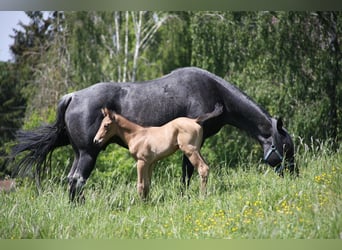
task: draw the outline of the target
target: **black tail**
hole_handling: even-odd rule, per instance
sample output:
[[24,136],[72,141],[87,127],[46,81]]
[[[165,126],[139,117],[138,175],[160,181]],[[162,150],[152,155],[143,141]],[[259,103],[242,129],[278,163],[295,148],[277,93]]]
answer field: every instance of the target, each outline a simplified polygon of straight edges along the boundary
[[71,95],[67,95],[60,100],[57,110],[57,117],[55,123],[50,125],[45,125],[31,131],[22,131],[17,132],[17,139],[18,143],[12,148],[12,157],[13,159],[19,154],[24,151],[29,151],[14,167],[12,175],[24,174],[28,171],[34,170],[35,175],[39,179],[44,171],[43,171],[47,164],[47,157],[50,153],[50,158],[54,149],[60,146],[68,145],[69,141],[66,132],[64,118],[65,112],[72,98]]
[[216,102],[215,108],[212,112],[204,114],[200,116],[196,119],[197,123],[200,123],[198,124],[203,125],[204,122],[212,118],[219,116],[221,113],[222,115],[223,110],[223,106],[221,104],[217,103]]

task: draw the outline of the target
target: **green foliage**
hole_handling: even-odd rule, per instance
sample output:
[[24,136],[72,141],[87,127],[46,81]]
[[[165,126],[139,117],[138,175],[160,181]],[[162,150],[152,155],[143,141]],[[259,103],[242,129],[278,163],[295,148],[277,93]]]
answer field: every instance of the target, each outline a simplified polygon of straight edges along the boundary
[[16,84],[20,90],[21,94],[25,97],[26,101],[31,98],[34,98],[35,89],[37,88],[34,83],[33,74],[34,76],[36,65],[40,63],[41,57],[48,49],[48,45],[46,42],[51,38],[52,34],[49,29],[51,19],[44,19],[42,11],[36,11],[32,12],[26,12],[27,16],[31,19],[29,24],[27,25],[20,23],[22,30],[18,30],[14,29],[15,35],[13,36],[14,40],[14,44],[10,46],[15,62],[14,67],[14,75],[17,77],[18,83]]
[[102,185],[116,185],[118,179],[125,178],[123,179],[131,180],[132,176],[136,176],[135,173],[136,172],[135,167],[135,161],[130,155],[127,149],[125,149],[117,145],[109,145],[106,149],[106,151],[101,152],[97,159],[96,166],[92,177],[89,185],[96,185],[100,183]]
[[13,64],[9,63],[5,63],[1,62],[0,65],[0,130],[0,179],[10,174],[11,170],[7,163],[9,162],[7,156],[10,151],[10,147],[14,144],[10,141],[14,139],[16,130],[22,127],[25,110],[24,106],[25,102],[23,97],[20,92],[20,87],[18,84],[18,80],[15,74],[15,68]]
[[24,102],[23,98],[20,94],[20,88],[16,85],[17,81],[14,72],[14,66],[10,63],[6,63],[0,62],[0,100],[1,104],[0,109],[0,131],[1,135],[0,140],[0,146],[11,139],[13,139],[16,129],[20,128],[22,124],[22,119],[24,115],[25,109],[23,106]]
[[72,80],[78,84],[82,88],[103,80],[101,69],[102,65],[101,59],[101,50],[104,50],[101,39],[101,34],[105,34],[105,30],[101,29],[96,20],[101,15],[98,15],[94,12],[65,12],[65,26],[68,30],[67,32],[68,46],[71,53],[71,66],[73,69],[73,76]]

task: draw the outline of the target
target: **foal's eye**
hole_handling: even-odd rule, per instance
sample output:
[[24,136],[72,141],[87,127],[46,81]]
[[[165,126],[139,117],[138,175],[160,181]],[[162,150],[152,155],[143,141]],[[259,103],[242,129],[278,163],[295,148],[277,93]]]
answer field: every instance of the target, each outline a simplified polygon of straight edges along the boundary
[[106,129],[110,128],[109,127],[109,124],[105,124],[104,127]]

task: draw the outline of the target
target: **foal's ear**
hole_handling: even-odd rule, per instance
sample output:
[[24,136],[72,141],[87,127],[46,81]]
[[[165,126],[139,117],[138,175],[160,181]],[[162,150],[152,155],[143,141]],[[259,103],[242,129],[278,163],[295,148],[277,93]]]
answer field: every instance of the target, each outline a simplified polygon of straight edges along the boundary
[[115,113],[116,112],[112,111],[106,107],[104,108],[102,108],[101,111],[104,117],[109,116],[109,117],[111,120],[115,120]]
[[104,117],[108,115],[108,109],[106,108],[102,108],[101,110],[102,114]]

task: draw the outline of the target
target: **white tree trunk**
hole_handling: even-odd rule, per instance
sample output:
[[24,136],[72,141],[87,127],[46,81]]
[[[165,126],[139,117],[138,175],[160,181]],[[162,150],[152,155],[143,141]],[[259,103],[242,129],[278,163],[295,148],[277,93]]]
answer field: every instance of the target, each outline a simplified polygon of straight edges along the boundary
[[125,40],[124,57],[123,74],[122,82],[126,82],[127,74],[128,55],[128,38],[129,28],[128,30],[129,22],[129,13],[130,12],[126,11],[125,16]]
[[133,60],[133,66],[132,70],[131,81],[135,81],[137,69],[137,65],[139,56],[140,44],[141,37],[142,19],[143,11],[139,11],[138,14],[138,20],[136,20],[135,14],[136,13],[132,12],[132,16],[134,27],[136,41],[135,42],[135,46]]
[[[120,12],[116,11],[114,13],[115,32],[115,44],[116,54],[119,55],[120,53],[121,46],[120,41],[120,32],[119,17],[119,13]],[[117,64],[118,72],[118,77],[117,81],[120,82],[121,80],[121,64],[119,63]]]

